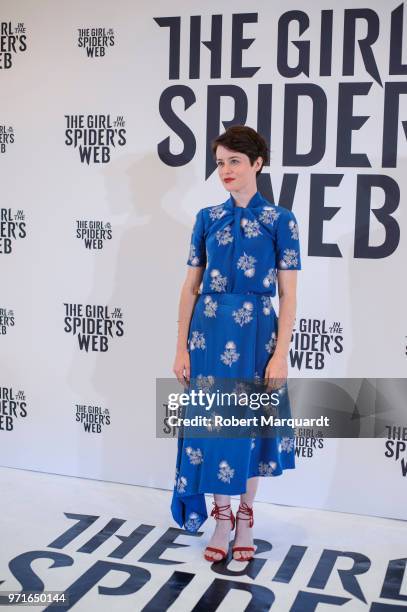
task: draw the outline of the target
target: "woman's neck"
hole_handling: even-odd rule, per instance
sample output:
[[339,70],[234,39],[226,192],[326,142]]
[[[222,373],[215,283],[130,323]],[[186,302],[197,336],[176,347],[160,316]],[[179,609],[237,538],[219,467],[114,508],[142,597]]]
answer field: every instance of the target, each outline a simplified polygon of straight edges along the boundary
[[235,200],[236,206],[243,207],[247,207],[248,204],[257,191],[257,186],[252,186],[244,190],[240,190],[237,192],[231,192],[231,194]]

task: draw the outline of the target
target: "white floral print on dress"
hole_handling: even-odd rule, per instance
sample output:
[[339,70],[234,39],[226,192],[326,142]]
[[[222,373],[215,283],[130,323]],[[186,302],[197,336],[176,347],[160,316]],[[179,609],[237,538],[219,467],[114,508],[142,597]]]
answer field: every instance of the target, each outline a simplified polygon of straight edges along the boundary
[[227,281],[227,277],[221,275],[219,270],[215,269],[213,269],[210,274],[212,279],[210,286],[211,289],[216,292],[224,292],[226,288]]
[[262,378],[257,371],[256,371],[254,375],[254,384],[257,386],[261,386],[263,384],[263,380]]
[[236,350],[236,346],[234,342],[232,341],[228,341],[225,346],[225,351],[221,354],[220,358],[223,363],[228,366],[230,366],[239,359],[240,355]]
[[194,532],[198,530],[198,529],[202,523],[202,518],[201,520],[200,515],[195,512],[191,512],[188,516],[188,517],[184,524],[185,529],[188,531]]
[[204,315],[207,317],[211,318],[216,317],[216,311],[218,307],[218,303],[209,296],[206,296],[204,299],[205,308],[204,309]]
[[223,245],[227,245],[229,243],[233,241],[233,237],[231,233],[231,228],[229,225],[224,228],[216,232],[216,237],[219,246]]
[[243,228],[244,234],[246,238],[253,238],[258,236],[262,233],[260,230],[260,226],[257,220],[250,220],[245,217],[241,219],[241,227]]
[[203,332],[193,331],[192,334],[190,341],[190,348],[191,350],[200,349],[204,350],[206,347],[204,334]]
[[196,378],[196,384],[197,388],[201,390],[205,393],[209,392],[212,387],[213,387],[215,380],[214,376],[210,375],[206,376],[199,374]]
[[250,302],[244,302],[242,307],[236,311],[232,311],[232,315],[236,323],[242,327],[253,319],[252,313],[253,309],[253,304]]
[[298,253],[296,250],[292,249],[285,249],[284,251],[283,258],[280,262],[280,267],[285,269],[288,268],[297,266],[298,262]]
[[269,296],[261,296],[261,297],[263,304],[263,312],[266,316],[270,315],[273,310],[272,298]]
[[277,218],[279,217],[280,213],[276,211],[276,209],[272,207],[268,206],[264,206],[264,207],[261,213],[260,212],[259,218],[263,223],[272,225]]
[[294,448],[294,442],[295,444],[294,438],[287,437],[283,437],[280,442],[279,445],[279,452],[291,452]]
[[218,478],[223,482],[229,484],[234,475],[235,471],[233,468],[231,468],[227,461],[223,460],[219,464]]
[[263,283],[264,287],[269,288],[271,284],[272,285],[276,283],[277,279],[277,270],[274,268],[270,268],[266,276],[263,280]]
[[243,382],[237,382],[234,387],[232,392],[236,394],[236,396],[240,397],[240,395],[246,396],[250,390],[250,385],[247,384]]
[[249,255],[244,252],[242,256],[239,257],[237,264],[237,268],[244,271],[245,276],[250,278],[254,276],[255,272],[255,264],[257,261],[255,257],[251,255]]
[[217,206],[211,207],[209,210],[209,215],[212,221],[213,220],[217,220],[223,217],[226,212],[222,204]]
[[272,476],[277,466],[277,463],[273,461],[268,462],[270,463],[260,462],[258,468],[259,475],[266,476]]
[[185,492],[187,484],[187,480],[185,477],[181,476],[178,478],[177,487],[176,486],[178,493],[182,493],[181,494]]
[[275,332],[272,332],[272,334],[270,340],[266,343],[265,347],[268,353],[273,353],[277,344],[277,337]]
[[190,245],[189,260],[188,258],[189,263],[193,266],[199,266],[200,262],[200,260],[198,256],[197,258],[196,251],[196,247],[192,244]]
[[202,463],[203,461],[203,456],[202,452],[200,448],[194,449],[191,447],[187,447],[185,450],[191,464],[194,465],[198,465]]
[[299,239],[299,235],[298,226],[294,221],[295,220],[290,220],[288,224],[288,226],[291,232],[291,237],[293,240],[297,240]]

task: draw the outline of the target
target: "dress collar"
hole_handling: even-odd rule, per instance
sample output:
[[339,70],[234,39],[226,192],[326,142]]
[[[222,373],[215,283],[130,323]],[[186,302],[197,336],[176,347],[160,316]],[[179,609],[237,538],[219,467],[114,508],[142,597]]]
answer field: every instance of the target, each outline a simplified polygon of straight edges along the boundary
[[241,207],[237,206],[235,201],[232,195],[230,195],[230,196],[226,203],[227,206],[232,209],[239,209],[243,210],[246,208],[252,208],[265,205],[265,201],[262,195],[261,195],[258,190],[252,197],[249,201],[246,207]]

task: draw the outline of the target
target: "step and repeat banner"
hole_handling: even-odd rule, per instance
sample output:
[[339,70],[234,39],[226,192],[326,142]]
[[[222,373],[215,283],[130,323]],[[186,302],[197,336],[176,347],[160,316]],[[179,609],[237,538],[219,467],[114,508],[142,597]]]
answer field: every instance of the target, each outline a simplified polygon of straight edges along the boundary
[[[155,438],[155,379],[172,376],[177,327],[179,293],[185,274],[191,228],[198,209],[223,202],[227,197],[219,181],[210,147],[211,140],[231,124],[246,124],[260,131],[269,143],[272,157],[259,178],[259,190],[271,201],[293,210],[299,222],[303,267],[299,277],[297,317],[290,350],[290,376],[300,378],[405,378],[407,365],[405,200],[407,192],[407,8],[404,2],[275,1],[189,2],[185,0],[107,3],[74,1],[61,7],[51,0],[14,2],[2,0],[0,20],[0,161],[1,183],[0,224],[0,463],[5,466],[172,489],[174,476],[176,441]],[[297,431],[296,467],[279,478],[262,479],[259,500],[406,519],[407,421],[378,439],[325,439],[316,431]]]

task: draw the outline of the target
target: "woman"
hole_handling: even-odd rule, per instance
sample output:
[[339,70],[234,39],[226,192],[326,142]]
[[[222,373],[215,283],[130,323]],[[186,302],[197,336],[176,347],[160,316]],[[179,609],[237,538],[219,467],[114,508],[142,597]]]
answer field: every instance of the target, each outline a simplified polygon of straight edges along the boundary
[[[257,191],[256,179],[268,158],[267,142],[254,130],[245,126],[233,126],[215,140],[212,147],[222,184],[231,196],[221,205],[204,208],[198,212],[192,234],[187,276],[181,291],[177,348],[173,370],[179,381],[184,385],[195,379],[207,388],[216,376],[224,378],[266,379],[268,391],[273,387],[273,380],[286,380],[288,373],[287,358],[296,309],[296,270],[301,269],[297,222],[292,212],[269,202]],[[176,522],[190,531],[197,531],[207,517],[204,493],[214,493],[214,506],[212,513],[216,520],[215,531],[205,551],[205,558],[212,562],[222,561],[227,555],[231,530],[237,526],[232,557],[243,562],[253,558],[253,507],[259,476],[275,476],[294,467],[294,435],[288,437],[223,439],[205,438],[179,438],[175,487],[171,509]],[[271,299],[276,293],[278,283],[279,307],[278,337],[276,316]],[[240,494],[240,504],[235,518],[231,509],[230,496]],[[286,407],[289,411],[288,397],[285,393]],[[285,386],[278,391],[284,394]]]

